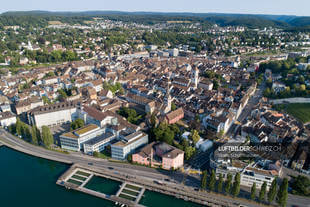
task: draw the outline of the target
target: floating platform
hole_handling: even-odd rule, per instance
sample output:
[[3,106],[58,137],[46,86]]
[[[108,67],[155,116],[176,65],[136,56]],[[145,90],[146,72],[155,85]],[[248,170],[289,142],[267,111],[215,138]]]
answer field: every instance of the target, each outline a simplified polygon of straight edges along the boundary
[[137,204],[138,204],[142,197],[144,193],[145,189],[143,186],[137,185],[132,183],[124,182],[119,190],[116,195],[117,196],[121,198],[124,198],[133,201]]
[[[91,179],[93,176],[106,177],[100,174],[77,166],[78,165],[73,165],[58,179],[56,183],[69,189],[77,190],[78,191],[104,199],[123,205],[130,207],[145,207],[142,205],[138,204],[145,190],[146,189],[141,186],[124,182],[121,186],[116,195],[109,195],[96,191],[84,187]],[[132,185],[134,189],[131,189]]]

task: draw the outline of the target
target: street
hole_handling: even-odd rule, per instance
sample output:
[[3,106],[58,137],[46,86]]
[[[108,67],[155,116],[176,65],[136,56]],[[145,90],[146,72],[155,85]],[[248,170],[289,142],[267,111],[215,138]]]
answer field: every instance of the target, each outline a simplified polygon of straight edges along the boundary
[[[0,128],[0,142],[16,150],[35,156],[47,159],[61,162],[69,164],[73,164],[74,163],[79,165],[84,166],[90,169],[93,168],[112,171],[116,173],[126,174],[130,176],[133,176],[137,179],[143,179],[149,181],[159,180],[162,181],[172,188],[185,190],[189,192],[194,192],[196,188],[200,186],[200,180],[195,176],[187,175],[181,172],[177,171],[168,171],[140,166],[119,162],[114,162],[81,154],[82,153],[74,153],[66,154],[55,151],[48,150],[42,147],[36,146],[28,143],[8,133],[4,130]],[[309,207],[310,202],[309,198],[302,197],[302,199],[295,197],[297,196],[289,195],[288,202],[288,206],[296,205],[296,201],[298,201],[298,206]],[[254,205],[251,201],[250,205],[249,204],[250,201],[237,199],[239,200],[232,199],[233,198],[213,193],[212,196],[219,200],[227,201],[229,199],[232,203],[235,202],[240,203],[246,206],[259,206],[260,205]],[[185,186],[183,182],[186,184]]]

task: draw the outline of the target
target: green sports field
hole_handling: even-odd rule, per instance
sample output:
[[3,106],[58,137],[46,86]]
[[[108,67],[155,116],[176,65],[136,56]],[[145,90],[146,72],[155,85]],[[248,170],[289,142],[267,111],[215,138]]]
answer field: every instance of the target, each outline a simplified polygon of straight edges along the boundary
[[285,104],[283,105],[283,109],[288,113],[293,116],[299,120],[304,123],[310,122],[310,104],[308,103],[295,103],[293,104]]

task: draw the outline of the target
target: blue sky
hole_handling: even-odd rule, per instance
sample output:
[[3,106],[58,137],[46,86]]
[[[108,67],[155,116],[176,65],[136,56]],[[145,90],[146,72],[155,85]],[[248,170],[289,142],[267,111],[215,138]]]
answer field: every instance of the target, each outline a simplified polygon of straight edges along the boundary
[[67,11],[103,10],[132,11],[147,11],[170,12],[194,12],[205,13],[209,12],[226,13],[241,13],[264,14],[282,14],[304,16],[310,16],[310,0],[2,0],[0,10],[0,12],[10,11],[31,10]]

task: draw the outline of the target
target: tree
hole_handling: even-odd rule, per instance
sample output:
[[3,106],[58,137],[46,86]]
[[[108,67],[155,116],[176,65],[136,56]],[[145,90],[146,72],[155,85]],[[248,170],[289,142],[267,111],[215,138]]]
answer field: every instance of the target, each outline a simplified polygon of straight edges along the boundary
[[272,83],[273,83],[271,78],[270,78],[266,80],[266,85],[269,89],[270,88],[272,87]]
[[209,190],[214,191],[216,181],[216,177],[214,169],[212,169],[210,178],[209,179],[208,186]]
[[22,134],[22,123],[20,119],[18,118],[17,117],[16,124],[16,133],[21,136]]
[[42,96],[43,103],[46,104],[50,104],[51,102],[46,96]]
[[73,130],[83,127],[85,124],[83,119],[79,118],[77,119],[76,120],[72,122],[70,126],[71,130]]
[[96,151],[94,153],[93,151],[93,156],[99,158],[100,157],[100,153]]
[[282,182],[278,192],[277,195],[277,203],[280,205],[278,206],[284,207],[286,206],[288,194],[288,179],[286,178],[284,178]]
[[156,125],[156,121],[157,119],[155,113],[152,113],[150,119],[150,123],[152,128],[154,128]]
[[292,183],[293,194],[295,194],[305,196],[309,196],[310,194],[310,179],[308,177],[299,175],[296,177],[294,177],[294,179]]
[[68,97],[66,93],[63,89],[59,89],[58,92],[59,94],[58,99],[61,101],[63,101]]
[[137,115],[137,114],[136,110],[126,107],[123,107],[119,109],[117,113],[126,118],[128,121],[129,122],[133,124],[137,124],[142,117],[141,115]]
[[31,139],[31,132],[28,125],[22,122],[22,138],[29,142]]
[[195,152],[196,150],[194,147],[190,146],[186,147],[185,146],[184,152],[185,150],[184,154],[185,152],[185,160],[187,160],[191,158]]
[[153,132],[154,132],[155,137],[157,141],[161,141],[166,142],[166,143],[171,145],[173,143],[174,137],[174,133],[166,123],[162,122],[159,126],[155,128]]
[[39,141],[38,134],[38,130],[36,126],[34,124],[31,129],[31,139],[33,144],[38,145],[38,139]]
[[235,197],[239,195],[240,189],[240,173],[238,172],[235,176],[235,177],[232,189],[232,195]]
[[251,189],[251,195],[250,196],[251,200],[255,200],[256,194],[256,183],[254,182]]
[[225,185],[225,193],[228,194],[230,193],[232,180],[232,175],[229,173],[228,172],[227,179]]
[[171,109],[172,111],[176,110],[176,106],[174,102],[172,102],[171,105]]
[[259,201],[261,201],[261,202],[265,200],[265,197],[267,186],[266,180],[261,187],[261,189],[259,195]]
[[132,163],[132,154],[129,154],[127,157],[127,161],[130,163]]
[[194,129],[194,131],[193,129],[190,137],[195,145],[199,140],[200,138],[198,131]]
[[50,130],[47,126],[42,126],[42,139],[44,146],[48,148],[52,145],[54,140]]
[[219,176],[217,187],[217,192],[222,192],[223,186],[223,177],[221,173]]
[[277,188],[277,179],[275,178],[272,182],[272,183],[269,189],[268,196],[268,202],[271,203],[274,199],[276,194]]
[[206,189],[207,185],[207,171],[203,171],[203,173],[201,181],[201,189],[204,190]]
[[219,84],[217,80],[213,80],[213,90],[217,90],[219,88]]

